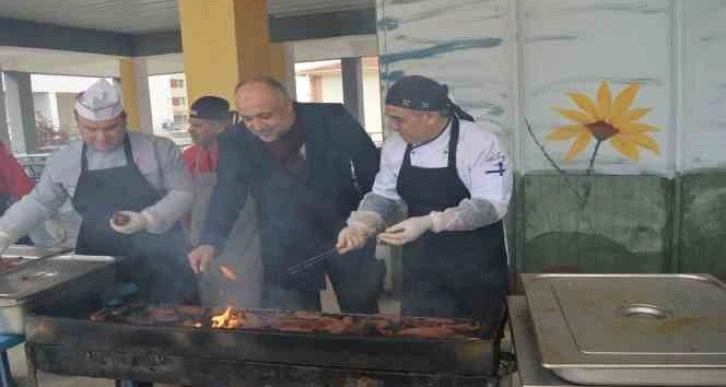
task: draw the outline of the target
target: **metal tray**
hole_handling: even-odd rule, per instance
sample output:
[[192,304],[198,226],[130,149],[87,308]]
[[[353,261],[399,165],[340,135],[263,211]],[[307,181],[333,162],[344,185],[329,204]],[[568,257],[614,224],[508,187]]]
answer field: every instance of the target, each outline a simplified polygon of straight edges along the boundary
[[96,293],[101,293],[113,285],[115,281],[114,258],[103,256],[87,256],[70,254],[51,258],[37,265],[21,266],[0,276],[0,334],[23,334],[25,317],[37,307],[52,304],[72,304],[75,300],[79,300]]
[[[27,263],[31,262],[36,259],[54,253],[64,250],[61,248],[41,248],[32,246],[18,245],[11,245],[0,257],[0,275],[2,275],[9,271]],[[4,267],[3,262],[8,262],[9,261],[13,263],[8,267]]]
[[611,385],[669,386],[678,385],[723,386],[726,379],[726,286],[710,275],[672,274],[539,274],[523,274],[522,278],[526,295],[534,323],[543,365],[564,379],[578,384]]

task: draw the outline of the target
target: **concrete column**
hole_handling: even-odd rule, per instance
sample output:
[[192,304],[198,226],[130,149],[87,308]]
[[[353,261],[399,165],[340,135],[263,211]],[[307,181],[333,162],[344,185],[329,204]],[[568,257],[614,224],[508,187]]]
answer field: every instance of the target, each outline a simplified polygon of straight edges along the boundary
[[270,46],[270,75],[284,84],[289,93],[294,100],[296,97],[295,66],[295,60],[294,47],[292,44],[282,43],[272,43]]
[[341,63],[344,103],[350,112],[360,123],[365,128],[364,109],[363,84],[362,57],[355,57],[353,58],[342,58]]
[[5,100],[9,125],[12,149],[16,153],[34,153],[37,149],[37,137],[36,132],[31,79],[31,73],[9,71],[5,73],[5,80],[6,96]]
[[235,86],[240,80],[261,75],[272,75],[270,65],[270,49],[267,4],[267,0],[179,0],[178,3],[187,88],[188,100],[193,101],[204,95],[214,95],[227,98],[232,104]]
[[145,59],[141,58],[125,58],[120,60],[119,66],[120,82],[124,105],[127,115],[129,130],[140,131],[146,133],[153,133],[153,122],[152,117],[147,65]]
[[5,88],[3,78],[4,78],[3,73],[0,68],[0,139],[10,150],[10,139],[6,109],[5,96]]

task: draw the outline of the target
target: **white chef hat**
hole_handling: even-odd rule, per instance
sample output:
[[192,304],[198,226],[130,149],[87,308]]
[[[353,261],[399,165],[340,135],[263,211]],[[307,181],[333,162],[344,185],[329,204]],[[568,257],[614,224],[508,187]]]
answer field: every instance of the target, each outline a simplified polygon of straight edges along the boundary
[[100,79],[93,84],[80,95],[75,101],[74,108],[78,115],[86,119],[93,121],[100,121],[112,119],[120,115],[123,111],[123,107],[118,90],[112,85],[104,79]]

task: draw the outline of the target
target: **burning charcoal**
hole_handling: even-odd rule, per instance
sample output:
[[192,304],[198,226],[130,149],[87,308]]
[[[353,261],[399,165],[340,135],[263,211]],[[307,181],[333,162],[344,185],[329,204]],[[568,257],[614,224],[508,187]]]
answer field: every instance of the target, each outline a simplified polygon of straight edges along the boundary
[[116,225],[120,226],[124,226],[128,224],[130,222],[130,218],[129,216],[117,211],[116,213],[115,211],[112,217],[112,222]]
[[232,329],[243,328],[245,325],[246,317],[246,313],[244,309],[236,310],[232,307],[228,306],[223,313],[212,317],[212,328],[217,328]]

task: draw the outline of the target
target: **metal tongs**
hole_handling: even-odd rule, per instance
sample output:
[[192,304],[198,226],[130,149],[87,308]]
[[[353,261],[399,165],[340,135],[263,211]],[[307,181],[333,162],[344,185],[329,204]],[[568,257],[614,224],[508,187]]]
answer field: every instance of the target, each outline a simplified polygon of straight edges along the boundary
[[335,247],[331,249],[326,251],[320,254],[306,260],[298,264],[292,266],[287,269],[290,274],[296,274],[306,269],[315,265],[320,262],[321,262],[338,251]]

